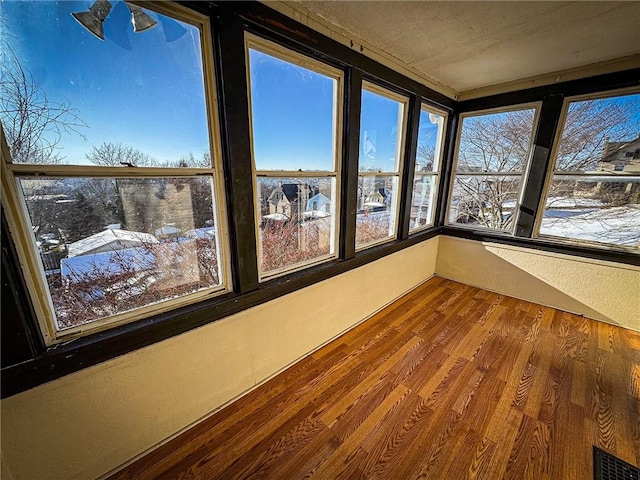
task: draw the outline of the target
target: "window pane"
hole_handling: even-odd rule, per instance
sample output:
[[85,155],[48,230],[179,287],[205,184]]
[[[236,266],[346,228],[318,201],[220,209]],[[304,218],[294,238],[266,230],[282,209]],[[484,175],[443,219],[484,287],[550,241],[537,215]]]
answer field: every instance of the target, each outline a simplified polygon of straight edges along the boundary
[[362,96],[360,141],[359,156],[359,172],[395,172],[399,171],[403,130],[404,104],[397,101],[363,89]]
[[219,262],[218,236],[213,205],[214,194],[210,177],[199,176],[176,178],[72,178],[46,179],[21,178],[19,182],[23,192],[54,308],[58,330],[62,330],[189,293],[222,284]]
[[540,230],[541,235],[548,235],[581,241],[597,242],[621,246],[636,247],[640,244],[640,177],[621,178],[603,177],[568,177],[556,176],[551,183]]
[[40,2],[3,2],[0,17],[3,28],[4,64],[3,87],[0,91],[0,113],[14,163],[57,163],[81,165],[192,166],[210,166],[210,146],[203,76],[200,32],[197,27],[145,9],[156,25],[148,30],[134,34],[131,22],[131,13],[125,2],[114,1],[103,24],[105,41],[100,41],[70,14],[88,10],[93,2],[44,1]]
[[334,170],[336,120],[337,80],[250,48],[249,52],[250,68],[251,108],[253,127],[253,145],[256,170],[284,170],[295,171],[299,170],[330,171]]
[[598,171],[640,173],[640,94],[630,95],[573,102],[569,106],[557,155],[555,171],[578,171],[587,172]]
[[398,176],[360,176],[358,182],[358,211],[356,217],[356,248],[362,247],[395,236],[396,226],[396,193],[398,189]]
[[521,110],[472,116],[463,118],[457,161],[457,171],[462,173],[481,172],[498,172],[521,173],[525,171],[530,149],[535,111],[534,109]]
[[436,182],[439,177],[430,175],[418,175],[416,174],[414,178],[409,229],[415,230],[433,223],[433,216]]
[[271,272],[288,267],[311,262],[316,259],[334,254],[335,204],[335,179],[326,177],[314,178],[286,178],[260,177],[258,181],[258,196],[260,207],[259,241],[262,254],[261,272]]
[[466,176],[458,175],[454,180],[451,203],[449,207],[449,223],[454,224],[465,224],[500,230],[512,230],[514,223],[517,201],[519,197],[521,176]]
[[438,170],[439,166],[441,145],[444,128],[445,117],[428,111],[423,109],[420,114],[415,168],[416,172],[433,172]]

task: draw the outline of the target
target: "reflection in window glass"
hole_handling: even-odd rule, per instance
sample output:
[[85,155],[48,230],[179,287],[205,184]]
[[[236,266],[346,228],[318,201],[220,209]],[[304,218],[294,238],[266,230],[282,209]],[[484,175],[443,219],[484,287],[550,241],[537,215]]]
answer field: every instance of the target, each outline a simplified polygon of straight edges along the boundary
[[434,224],[434,205],[439,174],[439,166],[444,132],[445,116],[433,112],[423,106],[420,114],[418,132],[418,137],[415,164],[415,172],[412,193],[409,227],[411,233]]
[[569,102],[554,165],[554,174],[548,186],[544,212],[539,231],[541,235],[576,241],[637,248],[640,243],[640,94],[629,94],[603,98],[595,98]]
[[401,152],[400,149],[403,132],[404,104],[397,101],[363,89],[362,95],[359,167],[359,172],[394,172],[399,170]]
[[275,271],[289,268],[316,259],[326,257],[334,253],[335,186],[335,179],[326,177],[310,178],[269,178],[258,178],[258,193],[260,205],[260,227],[259,237],[262,261],[261,265],[262,271]]
[[523,175],[527,168],[531,148],[536,108],[524,109],[491,113],[476,114],[463,117],[456,159],[456,170],[453,180],[448,213],[449,224],[507,231],[513,231],[516,222],[517,208],[521,192]]
[[439,169],[440,153],[444,128],[445,117],[441,115],[422,109],[420,114],[418,134],[418,140],[415,167],[416,172],[437,172]]
[[218,239],[213,203],[214,194],[210,177],[153,178],[71,178],[43,179],[21,178],[20,182],[54,308],[58,330],[66,329],[189,293],[221,285]]
[[334,171],[335,143],[335,109],[338,80],[253,49],[249,49],[251,84],[251,110],[252,114],[254,159],[257,170],[320,171]]
[[105,40],[101,41],[75,20],[71,14],[88,10],[93,2],[44,1],[40,2],[3,2],[0,17],[3,28],[3,86],[0,96],[2,122],[14,162],[46,164],[164,166],[210,166],[210,147],[199,29],[192,25],[145,9],[144,13],[157,22],[153,28],[134,34],[131,22],[132,14],[124,1],[112,1],[109,13],[103,24]]
[[356,219],[356,247],[363,246],[393,237],[396,230],[397,197],[398,185],[398,176],[379,176],[360,176],[358,183],[358,207]]
[[437,176],[427,175],[420,175],[416,174],[414,178],[410,218],[410,230],[415,230],[433,223],[433,212],[435,197],[435,185],[434,180],[438,178]]

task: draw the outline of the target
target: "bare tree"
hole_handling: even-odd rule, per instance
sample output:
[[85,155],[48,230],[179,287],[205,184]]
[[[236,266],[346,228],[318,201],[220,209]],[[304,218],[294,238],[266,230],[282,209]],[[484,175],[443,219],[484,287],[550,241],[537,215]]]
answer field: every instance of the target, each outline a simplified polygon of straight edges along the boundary
[[602,158],[603,151],[608,140],[623,141],[634,139],[640,131],[640,120],[636,117],[639,106],[637,100],[635,103],[627,101],[624,97],[613,97],[606,99],[597,99],[573,103],[569,109],[557,157],[557,170],[583,171],[595,171],[598,167],[598,163]]
[[86,154],[86,158],[93,164],[101,166],[127,166],[144,167],[165,166],[164,164],[153,157],[139,150],[121,143],[104,142],[98,147],[92,147],[90,151]]
[[[461,223],[470,223],[498,229],[509,229],[512,225],[516,205],[521,187],[521,174],[525,174],[529,153],[529,147],[533,125],[533,110],[521,110],[507,113],[465,119],[460,144],[450,221]],[[596,171],[607,139],[624,139],[635,138],[638,129],[637,122],[632,121],[637,105],[616,98],[573,103],[569,109],[558,151],[556,169],[572,171]],[[550,194],[563,193],[554,191],[563,184],[552,184]],[[485,172],[494,174],[485,176],[476,175]],[[465,172],[475,175],[465,176]]]
[[63,134],[77,134],[84,138],[80,130],[88,126],[80,119],[78,110],[72,107],[68,101],[60,102],[51,101],[30,73],[24,69],[12,49],[3,41],[4,56],[0,84],[0,116],[13,161],[17,163],[41,163],[54,164],[63,162],[64,158],[61,154],[59,144]]

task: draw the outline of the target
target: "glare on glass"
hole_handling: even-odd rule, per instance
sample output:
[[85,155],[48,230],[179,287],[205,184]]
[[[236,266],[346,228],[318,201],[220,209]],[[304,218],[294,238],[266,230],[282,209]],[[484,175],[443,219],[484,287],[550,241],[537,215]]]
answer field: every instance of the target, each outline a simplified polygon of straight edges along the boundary
[[189,293],[222,285],[212,183],[210,177],[172,178],[97,178],[19,179],[55,313],[57,330],[63,330]]
[[434,172],[438,170],[439,166],[440,144],[444,127],[444,122],[445,118],[441,115],[433,113],[423,109],[420,114],[418,134],[418,142],[417,146],[415,168],[416,172]]
[[415,174],[412,192],[412,198],[410,212],[410,217],[409,230],[415,230],[424,227],[433,223],[433,214],[435,191],[435,181],[438,177],[431,175],[421,175]]
[[157,24],[153,28],[135,33],[131,24],[132,12],[124,2],[115,2],[104,23],[104,42],[97,38],[70,14],[89,9],[92,2],[47,1],[43,2],[3,2],[0,15],[5,49],[0,115],[13,161],[19,163],[154,167],[211,167],[207,107],[205,95],[200,32],[197,27],[146,9],[142,12]]
[[327,177],[303,178],[259,177],[257,191],[259,206],[259,245],[261,253],[261,272],[267,273],[305,264],[334,254],[335,203],[335,179]]
[[337,80],[327,76],[250,48],[249,50],[252,128],[255,167],[259,170],[320,171],[334,171],[336,118]]
[[395,233],[396,192],[398,191],[398,176],[379,176],[359,176],[357,202],[358,208],[356,216],[356,248],[358,248],[393,237]]
[[373,92],[362,90],[361,120],[359,156],[359,172],[395,172],[399,170],[401,150],[400,148],[403,131],[404,104]]

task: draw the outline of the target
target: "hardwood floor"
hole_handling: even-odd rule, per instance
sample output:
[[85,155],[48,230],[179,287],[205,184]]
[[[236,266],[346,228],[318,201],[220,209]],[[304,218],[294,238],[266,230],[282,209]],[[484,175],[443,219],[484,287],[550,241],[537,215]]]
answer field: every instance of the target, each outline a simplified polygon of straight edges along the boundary
[[592,444],[636,465],[640,462],[640,337],[639,333],[435,277],[370,319],[193,428],[116,474],[112,479],[350,479],[365,478],[400,479],[592,479]]

